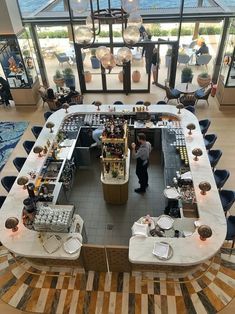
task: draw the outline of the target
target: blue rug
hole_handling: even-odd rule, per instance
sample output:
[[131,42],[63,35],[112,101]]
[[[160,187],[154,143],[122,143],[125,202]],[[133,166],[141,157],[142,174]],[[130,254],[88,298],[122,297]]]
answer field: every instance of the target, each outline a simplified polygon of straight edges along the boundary
[[0,122],[0,171],[1,171],[8,159],[10,155],[20,139],[24,132],[28,126],[28,122]]

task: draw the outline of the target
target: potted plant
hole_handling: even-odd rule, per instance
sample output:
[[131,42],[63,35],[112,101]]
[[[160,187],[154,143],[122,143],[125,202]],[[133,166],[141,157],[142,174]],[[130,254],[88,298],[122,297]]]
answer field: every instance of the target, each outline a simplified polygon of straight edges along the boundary
[[53,80],[55,84],[59,87],[63,87],[65,82],[64,77],[60,71],[61,70],[56,70],[56,72],[54,76],[53,75]]
[[165,56],[165,65],[166,67],[170,67],[171,63],[172,54],[172,50],[173,49],[169,48],[168,49]]
[[72,68],[68,67],[69,68],[65,68],[63,71],[63,74],[66,87],[76,86],[75,85],[75,76],[74,76]]
[[183,68],[181,75],[181,81],[182,83],[186,83],[190,82],[191,84],[193,77],[193,73],[191,68],[190,67],[187,67]]
[[141,73],[137,70],[135,70],[134,72],[133,70],[132,76],[132,80],[134,83],[138,83],[139,82],[141,77]]
[[90,71],[84,71],[85,82],[87,83],[91,82],[92,78],[92,75]]
[[100,62],[96,56],[96,50],[97,49],[93,48],[91,50],[91,56],[90,58],[92,66],[93,69],[97,69],[100,68]]
[[199,74],[197,78],[198,85],[201,87],[206,87],[210,84],[211,80],[211,76],[206,72],[203,72]]

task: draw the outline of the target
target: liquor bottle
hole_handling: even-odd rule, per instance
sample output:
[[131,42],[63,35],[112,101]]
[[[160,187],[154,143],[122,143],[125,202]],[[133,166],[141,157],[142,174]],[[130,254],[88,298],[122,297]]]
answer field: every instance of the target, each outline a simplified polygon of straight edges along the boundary
[[27,188],[28,194],[30,198],[35,198],[35,192],[34,194],[35,185],[32,183],[28,183]]

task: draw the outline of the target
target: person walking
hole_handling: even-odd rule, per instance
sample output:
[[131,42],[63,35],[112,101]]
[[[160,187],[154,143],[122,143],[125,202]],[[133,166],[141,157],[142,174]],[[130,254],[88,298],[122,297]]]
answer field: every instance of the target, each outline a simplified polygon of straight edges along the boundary
[[155,49],[155,44],[151,41],[152,35],[148,35],[147,39],[145,40],[144,41],[145,45],[144,46],[143,45],[142,56],[145,56],[145,60],[146,74],[150,74],[149,73],[151,70],[151,64],[153,53],[154,47]]
[[149,157],[151,150],[151,146],[150,142],[146,141],[146,137],[144,133],[139,133],[137,136],[138,143],[141,144],[136,152],[136,144],[134,143],[131,144],[132,151],[132,155],[136,160],[136,174],[139,180],[140,188],[133,190],[137,193],[145,193],[148,186],[148,171],[147,171],[149,164]]
[[154,47],[153,52],[151,63],[151,67],[153,78],[153,82],[151,83],[156,85],[158,77],[158,71],[160,64],[160,59],[159,55],[158,50],[159,49],[155,48]]

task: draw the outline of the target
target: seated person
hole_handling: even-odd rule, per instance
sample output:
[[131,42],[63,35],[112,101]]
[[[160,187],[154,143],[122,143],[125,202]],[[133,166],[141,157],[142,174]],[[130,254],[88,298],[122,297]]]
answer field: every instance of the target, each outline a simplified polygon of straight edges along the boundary
[[205,54],[209,54],[209,49],[205,42],[203,42],[200,48],[196,51],[196,55],[199,56]]
[[62,105],[65,101],[62,102],[60,101],[59,100],[56,96],[53,89],[52,88],[48,88],[47,91],[47,100],[50,101],[54,102],[55,106],[55,108],[51,108],[49,104],[48,102],[48,104],[50,108],[50,109],[55,110],[59,109],[63,106]]
[[94,143],[89,147],[99,147],[97,148],[101,147],[101,137],[103,133],[104,127],[102,126],[100,127],[99,127],[96,129],[92,131],[92,137],[95,142],[96,143]]
[[48,88],[47,91],[47,99],[52,100],[52,99],[56,99],[56,97],[53,89],[52,88]]
[[75,86],[71,86],[70,89],[69,93],[68,94],[65,98],[65,100],[69,103],[71,102],[72,98],[77,96],[80,95],[78,91],[75,90]]

